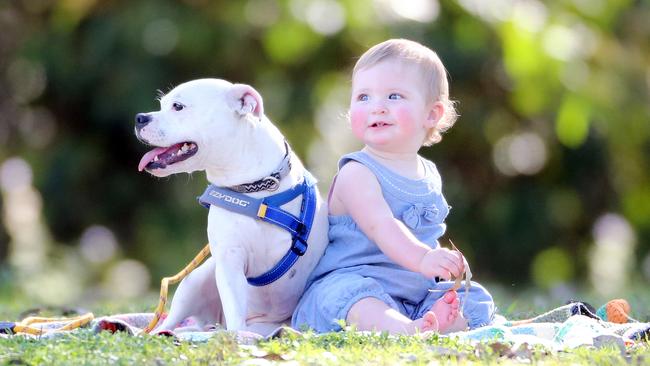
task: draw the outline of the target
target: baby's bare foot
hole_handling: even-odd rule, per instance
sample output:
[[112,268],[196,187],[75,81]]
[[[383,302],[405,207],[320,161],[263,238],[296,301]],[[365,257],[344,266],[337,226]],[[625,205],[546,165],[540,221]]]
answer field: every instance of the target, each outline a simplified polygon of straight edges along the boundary
[[422,322],[420,326],[420,332],[434,331],[438,331],[439,329],[439,324],[437,318],[437,316],[431,311],[427,311],[422,318]]
[[418,334],[421,336],[426,338],[433,334],[437,333],[439,328],[438,321],[436,315],[432,311],[428,311],[420,318],[415,320],[411,323],[411,327],[407,334]]
[[447,329],[445,333],[450,333],[469,330],[468,329],[468,323],[467,319],[464,318],[462,314],[459,313],[459,315],[455,320]]
[[446,333],[459,316],[459,300],[456,291],[447,291],[443,297],[434,303],[434,304],[427,314],[432,313],[435,317],[437,321],[437,330],[441,333]]

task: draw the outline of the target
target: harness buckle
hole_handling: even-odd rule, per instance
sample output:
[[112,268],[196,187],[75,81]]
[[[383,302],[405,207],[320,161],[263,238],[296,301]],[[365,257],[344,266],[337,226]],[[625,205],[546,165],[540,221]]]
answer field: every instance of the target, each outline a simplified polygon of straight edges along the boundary
[[291,250],[292,251],[299,256],[303,256],[306,253],[308,246],[302,236],[295,236]]

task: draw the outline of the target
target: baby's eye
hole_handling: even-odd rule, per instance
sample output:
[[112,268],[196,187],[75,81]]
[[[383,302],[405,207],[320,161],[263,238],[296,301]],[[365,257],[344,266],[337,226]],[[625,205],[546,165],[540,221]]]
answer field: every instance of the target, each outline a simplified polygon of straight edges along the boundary
[[391,93],[388,98],[391,100],[398,100],[403,99],[403,96],[401,94],[397,93]]
[[174,102],[172,105],[172,109],[176,111],[180,111],[184,109],[186,107],[182,104],[177,102]]
[[358,94],[357,101],[368,101],[369,97],[367,94],[360,94],[359,96]]

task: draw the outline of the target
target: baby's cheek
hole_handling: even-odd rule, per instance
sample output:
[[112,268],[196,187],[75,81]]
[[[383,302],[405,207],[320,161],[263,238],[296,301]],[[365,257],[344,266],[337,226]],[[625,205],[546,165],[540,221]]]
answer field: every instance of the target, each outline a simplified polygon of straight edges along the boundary
[[350,118],[351,128],[353,132],[356,136],[360,136],[365,126],[366,121],[367,117],[365,111],[358,109],[350,109]]
[[358,123],[362,120],[365,120],[366,116],[366,112],[363,109],[359,108],[351,108],[349,113],[351,122],[354,124],[355,122]]
[[395,115],[399,121],[406,122],[410,122],[413,118],[410,108],[406,107],[398,107],[395,111]]
[[[411,109],[407,107],[398,107],[395,111],[395,116],[400,123],[403,129],[409,130],[415,128],[416,122],[413,114]],[[419,121],[422,122],[424,121]]]

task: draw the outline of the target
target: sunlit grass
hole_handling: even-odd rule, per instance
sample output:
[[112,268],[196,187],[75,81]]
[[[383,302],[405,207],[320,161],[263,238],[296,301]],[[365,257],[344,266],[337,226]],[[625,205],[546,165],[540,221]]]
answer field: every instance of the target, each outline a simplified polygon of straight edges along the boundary
[[510,363],[517,364],[542,361],[546,364],[580,363],[617,364],[628,362],[635,364],[647,363],[650,352],[647,347],[634,348],[623,354],[616,348],[595,349],[591,348],[578,349],[571,352],[552,352],[539,347],[520,347],[515,349],[498,342],[487,342],[483,344],[473,345],[442,337],[423,339],[418,337],[392,336],[385,334],[366,334],[358,332],[343,332],[317,336],[311,333],[301,334],[288,334],[280,338],[251,344],[240,344],[232,333],[219,334],[205,343],[175,342],[172,338],[151,336],[135,337],[122,333],[112,334],[105,332],[94,334],[87,329],[60,338],[35,340],[20,338],[0,339],[0,346],[3,351],[0,357],[0,364],[29,364],[66,365],[70,364],[113,365],[152,364],[156,365],[181,364],[241,364],[262,365],[274,363],[333,365],[361,365],[428,364],[432,362],[471,364],[480,363]]
[[[501,364],[542,363],[551,365],[568,363],[589,364],[648,364],[650,360],[650,347],[646,344],[631,348],[625,353],[614,347],[576,349],[569,352],[555,352],[540,347],[514,346],[496,341],[473,345],[444,337],[434,336],[428,339],[410,336],[390,336],[386,334],[367,334],[353,331],[327,334],[319,336],[312,333],[286,334],[276,339],[257,342],[238,342],[234,334],[222,333],[204,343],[178,342],[171,338],[152,336],[130,336],[124,333],[94,333],[87,328],[57,338],[49,339],[28,339],[21,337],[0,339],[0,364],[59,365],[79,364],[98,365],[108,364],[115,365],[147,364],[158,365],[174,365],[178,364],[233,365],[239,364],[262,365],[275,363],[333,365],[380,365],[456,363],[465,364]],[[510,288],[492,285],[491,289],[501,313],[511,319],[520,319],[539,314],[564,304],[556,295],[533,289],[514,291]],[[98,315],[153,311],[157,297],[153,294],[135,301],[103,301],[84,307]],[[20,297],[2,297],[0,301],[0,320],[16,320],[23,310],[36,307]],[[639,286],[636,291],[630,290],[620,296],[629,299],[637,317],[647,320],[645,311],[650,303],[650,295]],[[597,308],[604,300],[595,295],[578,291],[576,299],[592,302]],[[48,314],[55,315],[56,309]]]

